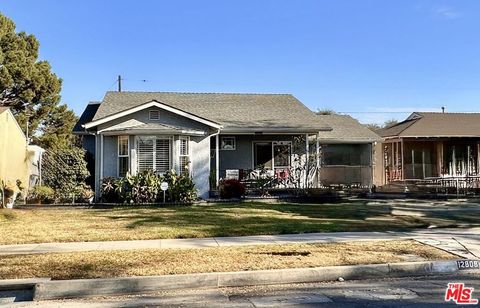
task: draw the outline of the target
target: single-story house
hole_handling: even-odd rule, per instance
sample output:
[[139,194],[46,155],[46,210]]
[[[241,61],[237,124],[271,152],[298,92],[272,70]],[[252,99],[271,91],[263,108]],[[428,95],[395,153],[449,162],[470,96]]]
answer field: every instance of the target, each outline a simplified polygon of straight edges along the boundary
[[88,104],[73,132],[83,136],[84,147],[94,158],[95,192],[99,196],[102,177],[122,177],[128,172],[132,174],[149,168],[161,173],[174,168],[179,173],[190,173],[201,197],[207,198],[211,189],[216,187],[222,178],[249,179],[269,174],[277,187],[315,187],[319,185],[318,170],[320,166],[320,132],[331,131],[331,127],[293,96],[287,94],[183,93],[161,92],[107,92],[102,101]]
[[381,166],[376,175],[377,185],[383,185],[398,181],[442,179],[456,179],[475,178],[479,176],[480,160],[480,113],[448,113],[414,112],[405,120],[399,123],[378,131],[379,135],[383,137],[384,141],[378,144],[376,159]]
[[327,115],[318,115],[319,121],[332,129],[319,132],[319,137],[321,149],[321,157],[320,182],[322,186],[340,186],[363,187],[371,187],[373,183],[374,166],[373,161],[373,157],[374,145],[382,139],[378,135],[348,115],[329,114]]
[[37,146],[28,145],[26,137],[11,111],[8,107],[0,107],[0,181],[8,182],[13,186],[19,179],[25,189],[37,184],[40,176],[40,167],[39,163],[43,149]]

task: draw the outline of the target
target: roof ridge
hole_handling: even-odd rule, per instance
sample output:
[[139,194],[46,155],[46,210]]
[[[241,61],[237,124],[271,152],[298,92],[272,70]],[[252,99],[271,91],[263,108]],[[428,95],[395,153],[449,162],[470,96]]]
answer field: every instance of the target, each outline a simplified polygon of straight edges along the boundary
[[425,112],[419,111],[414,113],[423,114],[439,114],[437,115],[443,114],[447,115],[452,114],[457,114],[455,115],[462,114],[480,114],[480,110],[479,112],[444,112],[438,111],[440,112],[427,111]]
[[145,93],[153,93],[160,94],[158,93],[167,94],[199,94],[211,94],[232,95],[272,95],[279,96],[283,95],[288,96],[293,96],[293,94],[289,93],[252,93],[230,92],[190,92],[168,91],[120,91],[122,92],[114,91],[108,91],[105,93],[134,93],[138,94]]

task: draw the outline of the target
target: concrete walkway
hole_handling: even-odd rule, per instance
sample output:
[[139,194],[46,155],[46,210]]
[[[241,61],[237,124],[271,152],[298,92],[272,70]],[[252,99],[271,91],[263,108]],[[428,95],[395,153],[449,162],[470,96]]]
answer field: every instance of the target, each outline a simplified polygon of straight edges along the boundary
[[182,248],[198,248],[255,245],[276,244],[311,243],[324,243],[366,241],[380,241],[389,240],[412,239],[447,251],[466,258],[480,258],[480,228],[471,228],[469,229],[434,229],[405,232],[352,232],[318,233],[278,235],[247,236],[239,237],[222,237],[179,239],[142,240],[124,241],[86,242],[50,243],[11,245],[0,245],[0,255],[10,255],[90,251],[97,251],[120,250]]

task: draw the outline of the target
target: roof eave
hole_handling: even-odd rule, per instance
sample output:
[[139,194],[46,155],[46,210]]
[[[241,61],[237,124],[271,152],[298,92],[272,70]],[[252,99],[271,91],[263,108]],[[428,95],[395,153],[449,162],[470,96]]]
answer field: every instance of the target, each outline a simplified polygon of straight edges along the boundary
[[157,101],[155,100],[150,101],[132,108],[118,112],[114,114],[83,124],[86,129],[88,129],[100,125],[133,113],[152,107],[157,107],[190,119],[203,124],[217,129],[221,129],[222,125],[218,123],[198,116]]
[[288,134],[298,134],[309,133],[316,134],[321,131],[331,131],[331,128],[292,128],[280,127],[276,128],[268,127],[247,127],[241,128],[243,127],[228,128],[228,127],[221,130],[220,133],[227,134],[225,133],[232,134],[283,134],[281,133]]

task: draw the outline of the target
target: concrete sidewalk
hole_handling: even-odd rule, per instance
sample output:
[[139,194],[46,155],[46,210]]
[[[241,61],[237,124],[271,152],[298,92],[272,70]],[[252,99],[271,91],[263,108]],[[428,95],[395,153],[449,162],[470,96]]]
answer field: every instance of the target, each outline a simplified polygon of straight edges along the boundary
[[125,241],[87,242],[52,243],[9,245],[0,245],[0,255],[10,255],[90,251],[129,250],[141,249],[196,248],[275,244],[316,243],[350,242],[359,241],[380,241],[389,240],[412,239],[447,251],[466,258],[480,258],[480,228],[471,228],[469,229],[432,229],[407,232],[347,232],[325,233],[316,233],[277,235],[246,236],[240,237],[222,237],[178,239],[141,240]]
[[104,250],[120,250],[182,248],[198,248],[253,245],[277,244],[300,243],[309,243],[316,242],[321,243],[355,241],[367,241],[400,239],[408,237],[401,233],[377,232],[340,232],[336,233],[307,233],[303,234],[269,235],[230,237],[222,237],[175,239],[142,240],[120,241],[86,242],[51,243],[8,245],[0,245],[0,255],[27,254],[69,252]]

